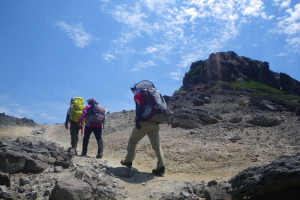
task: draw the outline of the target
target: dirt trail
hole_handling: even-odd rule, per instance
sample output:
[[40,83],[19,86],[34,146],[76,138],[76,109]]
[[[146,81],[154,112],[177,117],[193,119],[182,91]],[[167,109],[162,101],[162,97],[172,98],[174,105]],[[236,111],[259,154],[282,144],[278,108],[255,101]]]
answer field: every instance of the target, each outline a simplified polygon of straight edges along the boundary
[[[140,157],[148,157],[146,152],[141,151],[143,150],[138,150],[139,157],[134,160],[133,166],[134,170],[139,171],[132,178],[120,178],[120,183],[128,192],[128,196],[132,199],[149,199],[150,191],[155,199],[155,194],[170,192],[178,192],[177,190],[184,185],[184,182],[192,182],[209,181],[215,179],[222,180],[226,180],[236,174],[236,171],[228,171],[224,174],[224,170],[217,170],[205,173],[174,173],[168,170],[164,176],[154,176],[151,172],[154,167],[156,162],[156,158],[151,159],[152,164],[148,164],[150,162],[146,162]],[[65,129],[62,124],[60,125],[45,125],[46,132],[43,135],[44,138],[58,143],[67,149],[70,145],[70,140],[69,131]],[[110,165],[114,167],[121,167],[120,160],[124,158],[126,151],[126,145],[128,138],[121,148],[123,148],[122,153],[116,153],[110,145],[109,147],[109,143],[114,142],[116,146],[119,146],[118,140],[110,141],[115,136],[103,135],[105,153],[102,159],[107,160]],[[96,153],[96,145],[94,136],[91,135],[88,151],[88,156],[95,159]],[[79,136],[80,138],[77,149],[80,155],[82,147],[82,138],[84,137]],[[78,155],[74,159],[75,162],[84,162]],[[149,142],[147,137],[141,141],[141,145],[145,142]],[[168,164],[172,166],[172,163]]]

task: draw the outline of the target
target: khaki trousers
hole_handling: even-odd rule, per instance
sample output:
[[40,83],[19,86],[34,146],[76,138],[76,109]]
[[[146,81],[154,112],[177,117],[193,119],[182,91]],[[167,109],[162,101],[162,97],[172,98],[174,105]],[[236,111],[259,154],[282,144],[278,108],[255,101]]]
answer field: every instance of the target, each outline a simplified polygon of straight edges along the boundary
[[152,148],[155,152],[158,160],[157,165],[158,168],[164,166],[165,166],[164,159],[164,155],[162,151],[160,142],[159,133],[159,126],[160,125],[155,122],[149,121],[140,121],[139,125],[143,128],[139,129],[136,129],[138,128],[134,127],[130,138],[128,142],[127,150],[127,154],[125,158],[126,163],[127,162],[131,162],[134,160],[136,152],[136,146],[139,141],[146,135],[148,135]]

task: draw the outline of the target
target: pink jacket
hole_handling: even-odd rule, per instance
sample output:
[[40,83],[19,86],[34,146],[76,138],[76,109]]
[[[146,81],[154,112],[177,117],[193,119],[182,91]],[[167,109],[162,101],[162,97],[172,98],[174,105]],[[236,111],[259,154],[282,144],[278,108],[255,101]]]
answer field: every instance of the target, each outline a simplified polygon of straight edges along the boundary
[[91,105],[87,105],[89,106],[86,106],[83,110],[82,114],[79,120],[80,121],[82,121],[85,117],[85,126],[101,127],[102,127],[102,124],[99,124],[91,122],[88,121],[87,116],[89,112],[91,109]]

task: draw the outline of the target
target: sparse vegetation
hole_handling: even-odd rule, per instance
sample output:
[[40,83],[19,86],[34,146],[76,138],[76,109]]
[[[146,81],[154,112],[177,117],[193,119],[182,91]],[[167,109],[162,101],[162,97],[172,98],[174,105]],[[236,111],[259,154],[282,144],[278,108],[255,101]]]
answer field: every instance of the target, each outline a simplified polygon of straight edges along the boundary
[[230,86],[234,87],[238,87],[251,90],[267,93],[271,94],[275,94],[284,95],[285,93],[285,92],[274,88],[257,82],[251,81],[246,81],[244,82],[240,82],[228,83]]
[[172,96],[173,96],[183,91],[184,89],[184,87],[182,86],[177,90],[175,90],[175,91]]
[[190,70],[184,75],[187,76],[194,76],[196,74],[200,74],[200,73],[204,68],[204,66],[202,65],[198,65],[194,70]]

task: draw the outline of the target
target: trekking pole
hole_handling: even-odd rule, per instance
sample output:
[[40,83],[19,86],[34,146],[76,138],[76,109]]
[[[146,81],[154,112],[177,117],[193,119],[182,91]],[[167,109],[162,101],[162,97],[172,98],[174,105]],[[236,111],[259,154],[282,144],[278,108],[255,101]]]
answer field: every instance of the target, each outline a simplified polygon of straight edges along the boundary
[[81,137],[83,134],[83,125],[81,125]]

